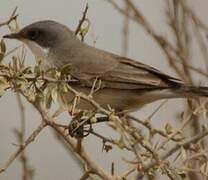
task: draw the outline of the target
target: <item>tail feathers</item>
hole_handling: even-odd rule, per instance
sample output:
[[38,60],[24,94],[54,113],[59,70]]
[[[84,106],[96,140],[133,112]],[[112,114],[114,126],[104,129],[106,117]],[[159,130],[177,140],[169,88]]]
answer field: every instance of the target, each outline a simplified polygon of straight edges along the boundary
[[185,96],[190,97],[190,96],[195,97],[197,96],[202,97],[208,97],[208,87],[201,86],[197,87],[191,86],[181,86],[179,89],[181,94],[182,92]]

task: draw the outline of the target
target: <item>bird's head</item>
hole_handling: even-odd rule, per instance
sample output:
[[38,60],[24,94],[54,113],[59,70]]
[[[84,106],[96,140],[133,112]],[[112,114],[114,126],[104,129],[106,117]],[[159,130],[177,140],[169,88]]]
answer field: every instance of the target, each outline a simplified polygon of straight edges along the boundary
[[76,37],[74,37],[74,33],[65,26],[57,22],[49,20],[44,20],[46,21],[39,21],[31,24],[25,27],[19,31],[20,32],[10,34],[3,36],[3,38],[14,39],[19,40],[26,44],[32,51],[34,55],[39,56],[43,53],[48,51],[52,48],[56,48],[60,46],[62,43],[62,45],[66,44],[66,40],[72,40]]

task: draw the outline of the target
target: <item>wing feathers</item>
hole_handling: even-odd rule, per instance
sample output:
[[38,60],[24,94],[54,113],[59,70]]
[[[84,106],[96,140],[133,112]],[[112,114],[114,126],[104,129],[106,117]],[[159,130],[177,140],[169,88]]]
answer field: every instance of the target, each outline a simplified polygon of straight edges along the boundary
[[81,71],[84,69],[79,69],[81,74],[85,77],[88,77],[85,80],[81,78],[81,80],[77,75],[77,79],[80,79],[82,82],[82,85],[85,86],[92,87],[93,84],[96,78],[100,79],[101,81],[101,87],[103,88],[126,89],[162,89],[172,87],[178,87],[182,85],[183,83],[178,79],[172,77],[163,73],[152,67],[133,60],[108,53],[108,55],[102,57],[104,62],[114,62],[111,67],[109,65],[107,70],[104,66],[101,66],[105,69],[101,72],[98,72],[96,69],[90,68],[92,70],[85,71]]
[[172,86],[179,86],[183,83],[180,80],[167,75],[162,73],[156,69],[144,64],[134,61],[130,59],[117,56],[115,56],[119,62],[117,66],[112,70],[109,71],[101,76],[100,77],[103,83],[103,86],[106,87],[113,88],[132,89],[157,88],[166,88]]

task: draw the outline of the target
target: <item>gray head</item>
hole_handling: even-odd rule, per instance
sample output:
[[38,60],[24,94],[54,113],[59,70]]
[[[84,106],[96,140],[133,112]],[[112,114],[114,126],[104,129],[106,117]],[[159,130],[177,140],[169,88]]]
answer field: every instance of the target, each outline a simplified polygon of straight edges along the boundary
[[[54,21],[48,20],[44,20],[46,21],[39,21],[29,25],[25,27],[18,32],[3,36],[5,38],[14,39],[19,40],[26,44],[29,47],[36,58],[36,60],[46,60],[45,62],[52,64],[54,63],[50,58],[48,62],[47,58],[52,56],[54,54],[60,58],[63,53],[64,55],[66,51],[62,52],[66,47],[70,49],[72,47],[74,47],[74,44],[80,44],[80,41],[76,37],[73,31],[72,31],[68,28],[66,26]],[[57,59],[56,61],[55,63],[57,63]]]
[[26,43],[29,42],[34,42],[40,46],[44,48],[50,48],[56,46],[57,46],[65,40],[69,38],[75,38],[74,33],[69,29],[66,26],[54,21],[48,20],[44,20],[46,21],[39,21],[29,25],[25,27],[17,33],[9,34],[10,35],[5,35],[4,38],[16,39],[22,41]]

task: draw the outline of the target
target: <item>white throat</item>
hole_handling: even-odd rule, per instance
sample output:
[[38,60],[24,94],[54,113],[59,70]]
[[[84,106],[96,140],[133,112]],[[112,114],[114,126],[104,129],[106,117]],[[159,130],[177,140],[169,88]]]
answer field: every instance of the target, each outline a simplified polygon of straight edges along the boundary
[[46,59],[49,53],[49,48],[44,48],[39,45],[36,43],[32,41],[28,40],[24,40],[24,43],[27,44],[27,45],[31,50],[33,54],[34,54],[36,58],[44,60],[45,59]]
[[50,50],[50,48],[46,48],[42,47],[36,43],[32,41],[28,40],[24,40],[24,42],[29,48],[31,50],[37,61],[41,61],[44,68],[48,68],[52,66],[52,65],[49,59],[48,58]]

